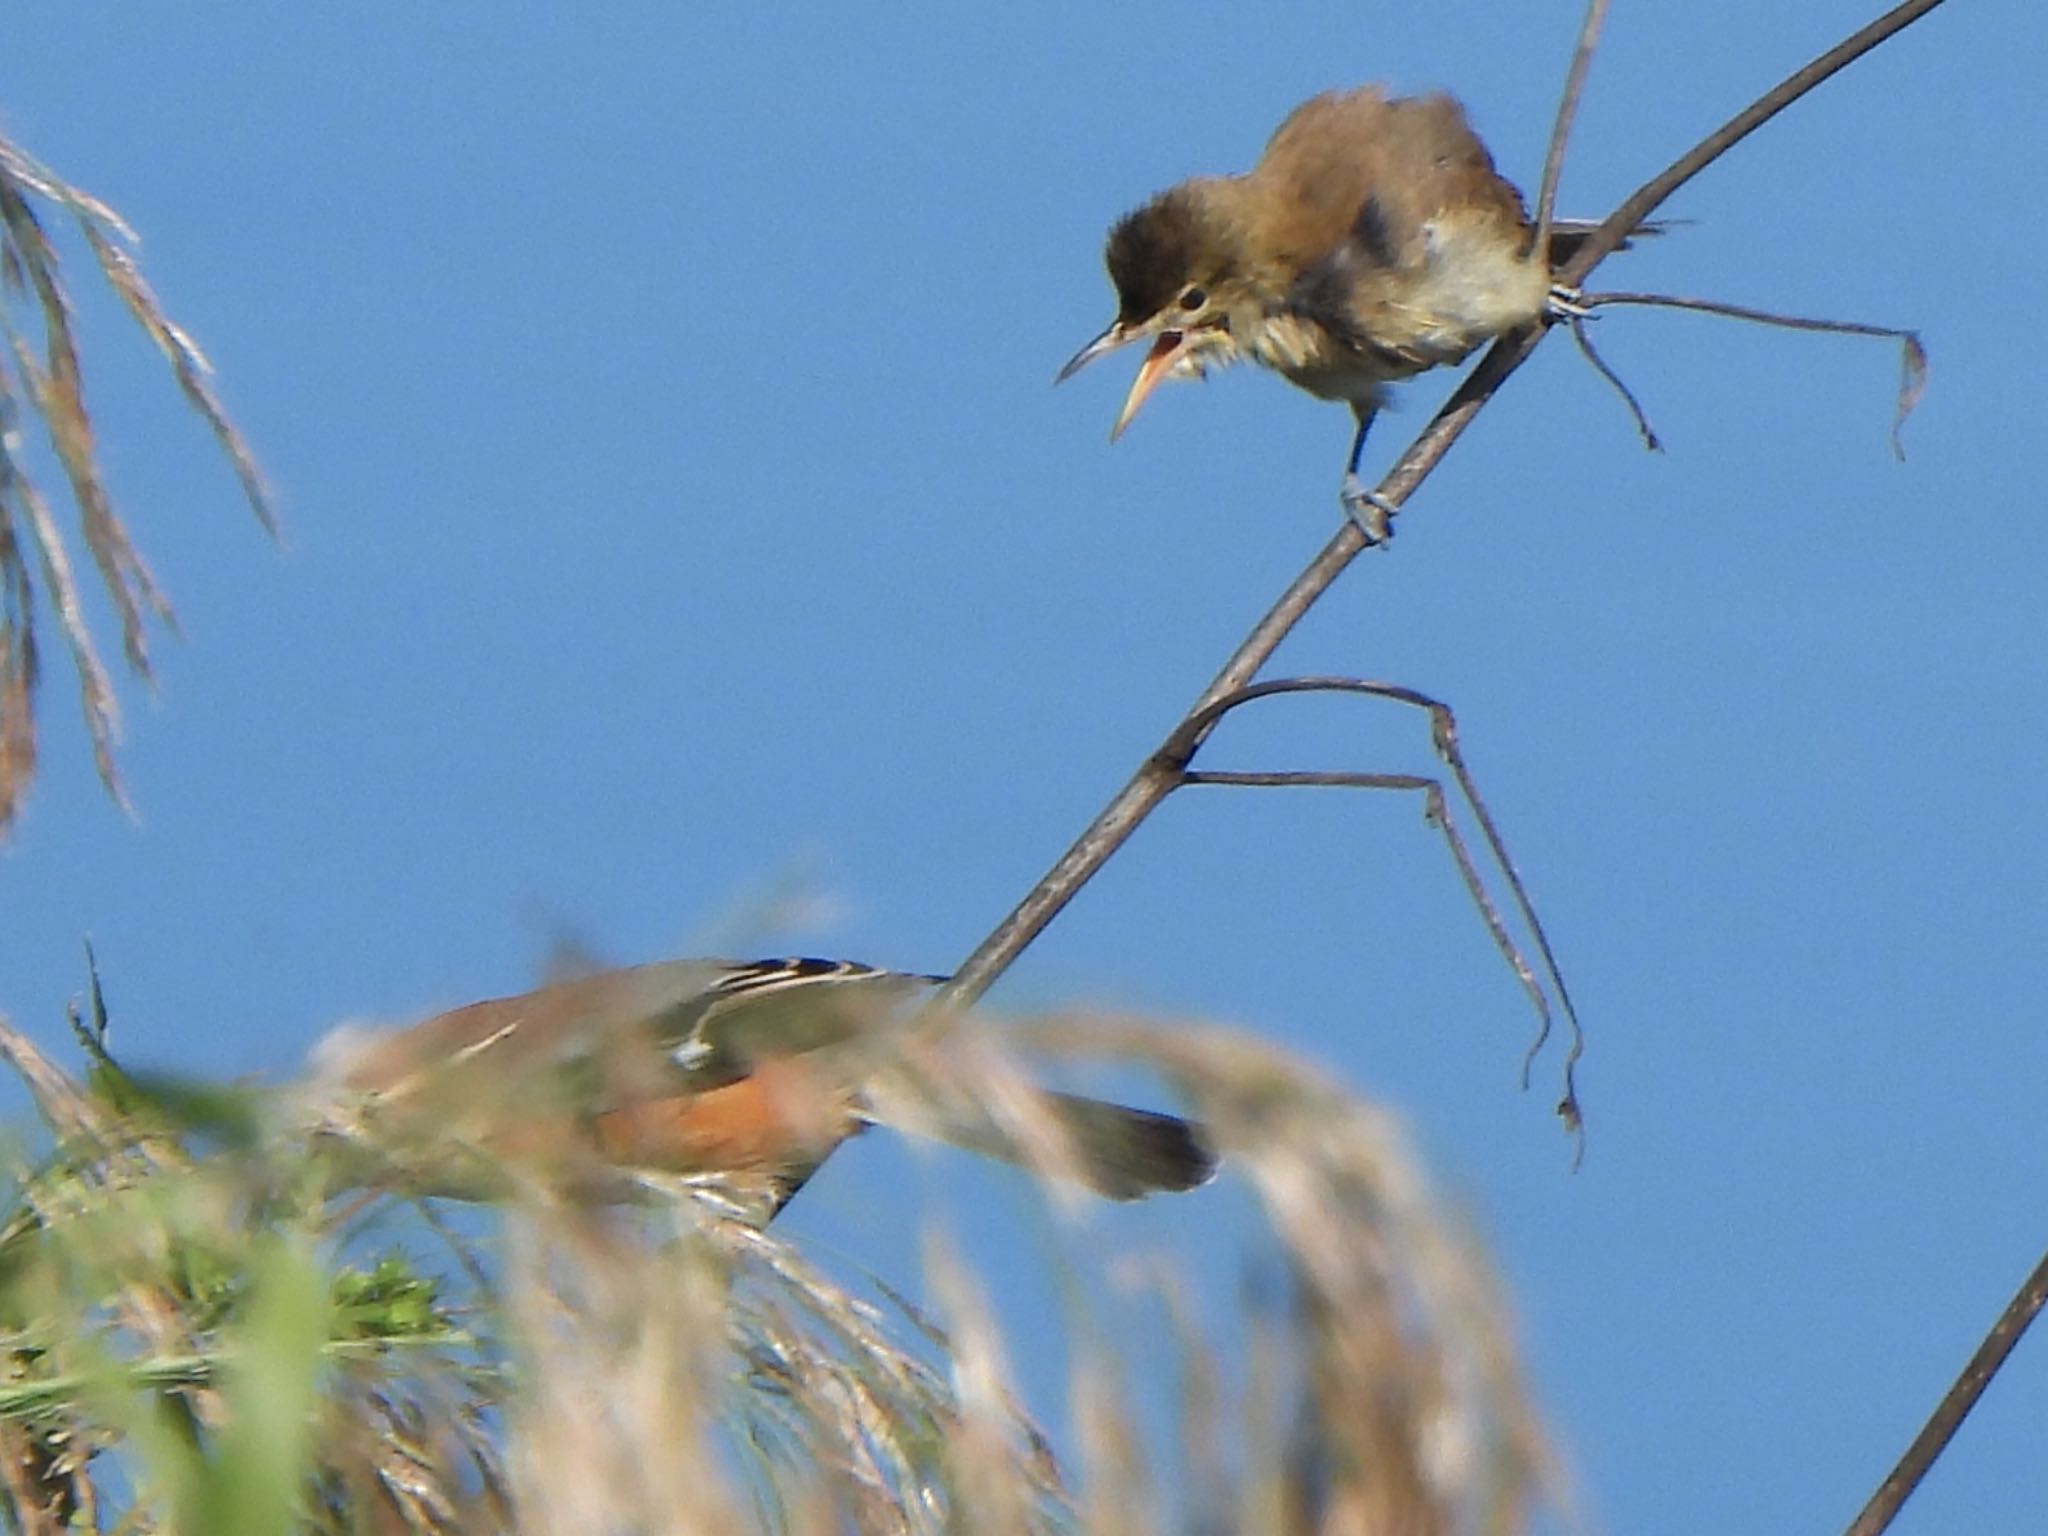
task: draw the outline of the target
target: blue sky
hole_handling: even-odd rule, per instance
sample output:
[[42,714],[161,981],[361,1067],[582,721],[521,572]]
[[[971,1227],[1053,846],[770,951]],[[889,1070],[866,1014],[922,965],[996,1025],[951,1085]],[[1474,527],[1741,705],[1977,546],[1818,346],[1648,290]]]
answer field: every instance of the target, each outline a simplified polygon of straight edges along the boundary
[[[205,6],[41,7],[11,17],[0,72],[4,130],[135,222],[160,294],[204,344],[282,499],[289,547],[268,546],[142,341],[94,294],[81,307],[113,483],[184,620],[155,705],[133,689],[125,764],[139,826],[100,797],[61,673],[46,691],[47,769],[0,873],[8,893],[0,1007],[53,1043],[93,935],[130,1056],[217,1073],[281,1075],[338,1018],[399,1016],[524,987],[563,934],[621,961],[738,945],[943,970],[965,954],[1130,771],[1331,527],[1347,417],[1249,371],[1162,392],[1114,449],[1105,437],[1135,358],[1052,390],[1051,374],[1111,313],[1099,246],[1111,219],[1182,175],[1244,168],[1287,108],[1319,88],[1370,80],[1458,90],[1507,171],[1533,188],[1576,6],[1300,7],[1267,32],[1221,5],[874,9],[362,5],[324,12],[223,0]],[[1563,957],[1593,1039],[1581,1081],[1593,1139],[1577,1177],[1539,1089],[1514,1090],[1530,1018],[1412,802],[1354,794],[1203,792],[1174,800],[1012,973],[1007,1002],[1098,1000],[1239,1021],[1397,1106],[1502,1258],[1536,1378],[1601,1526],[1666,1532],[1840,1528],[1868,1494],[2048,1239],[2043,1217],[2048,814],[2040,619],[2048,562],[2041,399],[2040,10],[1996,3],[1945,7],[1738,149],[1666,210],[1694,222],[1594,279],[1922,329],[1934,368],[1901,465],[1887,451],[1896,350],[1652,311],[1614,312],[1598,329],[1670,446],[1645,455],[1620,408],[1561,339],[1544,346],[1413,502],[1393,551],[1360,562],[1281,654],[1284,670],[1369,673],[1446,697]],[[1560,206],[1593,215],[1866,12],[1743,1],[1709,9],[1617,6],[1586,100]],[[1897,1529],[2019,1529],[2048,1512],[2048,1345],[2029,1339]],[[1211,766],[1428,767],[1422,721],[1344,701],[1274,706],[1219,735]],[[833,1164],[796,1216],[829,1236],[881,1218],[891,1150],[863,1143]],[[1379,467],[1452,387],[1420,380],[1375,434]],[[1222,1218],[1220,1200],[1132,1215],[1151,1230]]]

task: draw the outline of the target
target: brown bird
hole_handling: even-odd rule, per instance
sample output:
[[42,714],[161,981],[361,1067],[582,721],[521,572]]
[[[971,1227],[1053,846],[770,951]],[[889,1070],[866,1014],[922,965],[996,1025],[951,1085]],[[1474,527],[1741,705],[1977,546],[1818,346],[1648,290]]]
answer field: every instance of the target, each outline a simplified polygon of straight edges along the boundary
[[332,1038],[321,1052],[327,1076],[358,1096],[364,1119],[407,1147],[412,1188],[461,1198],[488,1197],[504,1185],[504,1165],[512,1161],[604,1199],[630,1185],[616,1170],[723,1175],[771,1218],[841,1142],[870,1124],[885,1123],[1008,1161],[1040,1163],[1114,1200],[1193,1188],[1212,1177],[1217,1163],[1198,1128],[1177,1117],[1041,1089],[1025,1090],[1008,1115],[909,1085],[892,1045],[937,981],[844,961],[780,959],[754,962],[681,961],[603,972],[515,997],[473,1004],[394,1032]]
[[1350,404],[1357,422],[1342,493],[1344,507],[1374,543],[1387,537],[1390,507],[1361,483],[1356,472],[1367,432],[1389,383],[1465,358],[1480,345],[1518,328],[1573,314],[1573,293],[1552,283],[1552,263],[1564,260],[1592,225],[1553,224],[1548,258],[1534,247],[1536,231],[1517,188],[1500,175],[1457,101],[1447,94],[1398,99],[1368,87],[1317,95],[1283,121],[1249,174],[1185,180],[1119,221],[1109,235],[1105,260],[1119,300],[1116,319],[1063,367],[1058,382],[1117,347],[1146,341],[1148,352],[1110,434],[1118,438],[1159,384],[1246,359],[1274,370],[1313,395]]

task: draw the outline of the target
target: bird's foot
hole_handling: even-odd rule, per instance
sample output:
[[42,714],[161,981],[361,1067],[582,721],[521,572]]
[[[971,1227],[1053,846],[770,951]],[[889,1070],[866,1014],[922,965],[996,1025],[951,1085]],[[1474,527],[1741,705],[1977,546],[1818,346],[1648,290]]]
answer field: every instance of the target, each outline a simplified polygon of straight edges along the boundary
[[1573,286],[1559,283],[1551,285],[1545,297],[1543,315],[1546,321],[1553,323],[1590,318],[1593,312],[1584,302],[1582,291]]
[[1393,531],[1392,520],[1399,510],[1398,506],[1367,486],[1354,472],[1345,476],[1340,495],[1340,502],[1346,514],[1365,537],[1367,548],[1390,543]]

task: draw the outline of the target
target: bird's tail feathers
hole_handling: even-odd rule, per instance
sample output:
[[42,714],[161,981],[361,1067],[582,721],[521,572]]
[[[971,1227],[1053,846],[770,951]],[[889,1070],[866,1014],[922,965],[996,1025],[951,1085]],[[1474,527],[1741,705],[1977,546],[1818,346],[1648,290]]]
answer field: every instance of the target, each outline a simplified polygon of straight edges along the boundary
[[1033,1090],[1017,1119],[1040,1118],[1042,1124],[1006,1126],[997,1115],[984,1109],[932,1111],[927,1104],[897,1115],[877,1107],[876,1117],[900,1129],[1018,1165],[1071,1177],[1100,1195],[1124,1202],[1156,1193],[1186,1191],[1207,1182],[1216,1173],[1217,1157],[1195,1124],[1176,1116],[1053,1091]]
[[[1550,259],[1553,267],[1565,264],[1599,227],[1601,220],[1554,219],[1550,227]],[[1627,250],[1638,237],[1658,237],[1685,220],[1648,220],[1637,225],[1616,249]]]

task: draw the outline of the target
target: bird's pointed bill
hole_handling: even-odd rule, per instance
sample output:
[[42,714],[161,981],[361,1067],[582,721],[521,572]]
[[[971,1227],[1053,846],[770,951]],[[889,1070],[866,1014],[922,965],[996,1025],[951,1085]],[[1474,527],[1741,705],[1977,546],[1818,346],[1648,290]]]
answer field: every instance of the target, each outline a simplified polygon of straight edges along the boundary
[[1159,334],[1141,367],[1110,434],[1113,443],[1122,435],[1150,395],[1169,374],[1186,353],[1192,333],[1168,330]]
[[1113,322],[1103,332],[1080,349],[1063,367],[1055,377],[1055,385],[1063,383],[1090,363],[1134,339],[1134,335],[1119,322]]

